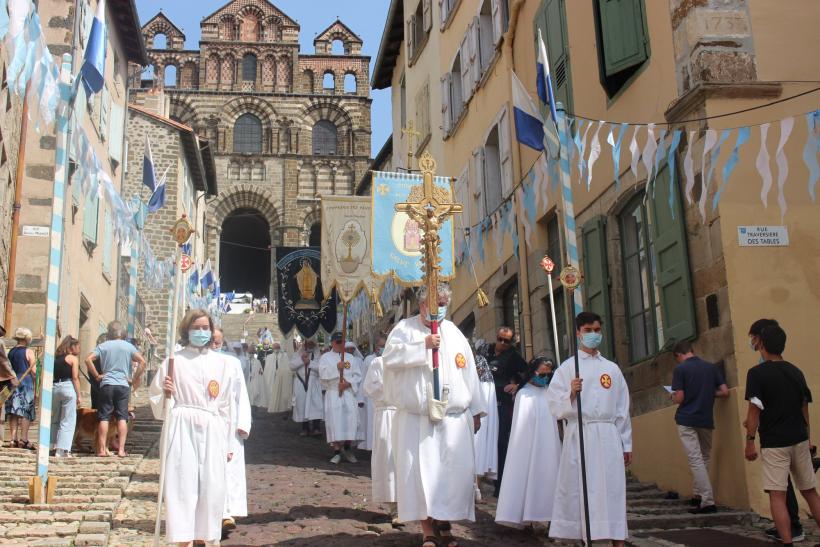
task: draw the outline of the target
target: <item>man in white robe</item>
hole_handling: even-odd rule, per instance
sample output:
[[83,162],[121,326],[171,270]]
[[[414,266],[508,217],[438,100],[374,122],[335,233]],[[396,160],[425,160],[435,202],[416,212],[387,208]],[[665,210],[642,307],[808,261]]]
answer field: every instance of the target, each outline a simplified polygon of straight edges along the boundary
[[343,456],[350,464],[358,461],[352,450],[352,443],[357,438],[358,418],[358,410],[356,394],[361,381],[361,360],[351,354],[346,353],[342,333],[337,332],[332,335],[332,351],[324,354],[319,360],[319,372],[324,394],[325,421],[327,440],[334,448],[334,456],[330,459],[331,463],[338,464]]
[[[486,414],[473,355],[467,340],[453,323],[443,319],[452,296],[448,285],[442,283],[437,290],[439,313],[439,334],[431,335],[426,286],[420,289],[418,297],[420,314],[401,321],[390,334],[382,358],[385,369],[385,387],[397,409],[393,429],[393,446],[395,454],[398,520],[402,522],[421,521],[425,539],[441,534],[448,546],[449,521],[475,520],[474,432],[480,425],[480,418]],[[433,393],[432,348],[439,348],[439,370],[442,402],[446,398],[446,413],[440,421],[433,422],[427,404]]]
[[[222,522],[223,534],[236,528],[235,517],[247,517],[247,489],[244,452],[244,442],[249,436],[252,420],[250,403],[242,372],[240,360],[227,353],[228,360],[236,375],[232,403],[233,407],[231,414],[232,418],[230,446],[229,451],[234,455],[227,464],[226,475],[229,487],[226,492],[225,509]],[[214,328],[212,343],[212,350],[219,352],[224,352],[224,333],[221,328]]]
[[579,353],[580,379],[575,378],[574,358],[567,359],[556,372],[548,388],[547,397],[551,414],[558,420],[568,420],[565,430],[550,532],[550,537],[565,539],[583,539],[586,534],[584,522],[578,432],[577,394],[582,393],[582,405],[591,534],[591,540],[611,540],[614,546],[623,546],[627,533],[625,466],[631,464],[632,450],[629,389],[618,365],[604,358],[597,349],[602,341],[602,323],[599,315],[589,312],[581,312],[576,319]]
[[[374,401],[362,388],[359,392],[359,429],[358,436],[363,439],[358,448],[365,450],[372,451],[374,442],[374,420],[375,406]],[[364,358],[362,372],[363,382],[374,359],[382,354],[386,340],[385,336],[379,335],[375,342],[374,353],[371,354]]]
[[387,401],[392,397],[385,392],[384,375],[384,365],[381,357],[377,357],[372,360],[365,378],[362,383],[362,389],[374,404],[374,430],[371,460],[372,495],[375,502],[388,504],[391,516],[395,516],[396,503],[396,492],[395,461],[393,449],[392,434],[393,424],[396,408]]
[[301,436],[315,436],[321,434],[320,427],[320,421],[323,417],[323,399],[318,369],[318,361],[314,356],[316,349],[315,342],[308,340],[298,352],[294,353],[290,361],[290,369],[293,374],[293,421],[302,424]]
[[[164,427],[168,427],[164,480],[164,496],[166,511],[166,540],[170,543],[189,543],[195,540],[219,543],[227,489],[226,463],[230,457],[232,411],[237,378],[230,356],[209,349],[210,335],[208,331],[208,338],[204,345],[197,347],[185,336],[183,350],[176,352],[173,377],[166,381],[168,370],[167,358],[161,365],[150,386],[149,396],[155,419],[164,419],[163,404],[172,404],[168,422]],[[170,386],[172,397],[166,402],[164,390]],[[204,322],[206,330],[209,322]]]

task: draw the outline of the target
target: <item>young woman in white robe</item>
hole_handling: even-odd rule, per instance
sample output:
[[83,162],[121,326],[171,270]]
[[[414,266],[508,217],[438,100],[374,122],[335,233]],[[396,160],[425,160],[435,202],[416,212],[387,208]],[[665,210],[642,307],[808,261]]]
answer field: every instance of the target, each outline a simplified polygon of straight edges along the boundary
[[487,410],[487,415],[481,418],[481,426],[474,439],[477,486],[476,496],[480,499],[480,490],[477,485],[483,477],[494,481],[498,474],[498,445],[499,423],[498,409],[494,379],[486,359],[480,355],[475,355],[476,367],[479,376],[480,388]]
[[164,404],[171,405],[169,420],[164,426],[168,428],[164,475],[164,496],[166,511],[166,540],[173,543],[188,543],[194,541],[218,542],[221,538],[222,522],[226,499],[226,463],[230,457],[233,418],[232,414],[238,378],[235,366],[228,355],[210,350],[209,343],[214,326],[210,316],[203,310],[191,310],[182,321],[178,332],[185,348],[176,353],[172,377],[168,375],[168,360],[163,362],[150,387],[149,396],[155,418],[164,419]]
[[496,523],[518,528],[526,524],[545,523],[551,521],[561,447],[556,419],[550,413],[547,399],[546,388],[553,370],[553,363],[547,357],[538,357],[530,363],[525,385],[516,393],[510,440],[496,512]]
[[291,410],[293,402],[293,375],[289,365],[289,360],[285,349],[275,349],[272,355],[268,357],[268,362],[274,361],[275,372],[271,395],[268,405],[268,413],[283,413]]
[[[335,336],[332,344],[333,350],[323,355],[319,361],[319,373],[324,392],[324,410],[327,441],[334,446],[334,454],[330,463],[338,464],[343,456],[349,463],[356,463],[357,460],[351,449],[352,442],[357,440],[358,418],[358,409],[356,396],[361,380],[361,360],[346,352],[342,361],[343,342]],[[340,394],[340,362],[342,368],[345,387]]]

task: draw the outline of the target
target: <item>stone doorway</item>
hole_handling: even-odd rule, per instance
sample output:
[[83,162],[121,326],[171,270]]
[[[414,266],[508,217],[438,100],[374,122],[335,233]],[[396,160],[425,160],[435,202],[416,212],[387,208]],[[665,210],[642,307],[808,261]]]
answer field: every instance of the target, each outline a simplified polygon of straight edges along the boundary
[[270,299],[271,275],[271,232],[269,223],[258,210],[248,207],[234,209],[222,222],[219,255],[220,259],[219,268],[222,292],[251,293],[257,298],[264,296]]

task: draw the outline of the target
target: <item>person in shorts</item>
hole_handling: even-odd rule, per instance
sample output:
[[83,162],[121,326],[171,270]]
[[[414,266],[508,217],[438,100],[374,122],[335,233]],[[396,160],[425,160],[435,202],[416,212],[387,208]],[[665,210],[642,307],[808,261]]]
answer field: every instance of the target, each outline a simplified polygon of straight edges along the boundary
[[772,516],[783,544],[789,546],[793,544],[792,527],[786,504],[786,493],[790,473],[795,486],[804,497],[816,522],[820,525],[820,497],[815,489],[816,483],[811,457],[808,405],[813,399],[801,370],[781,357],[786,345],[786,332],[776,324],[763,328],[759,338],[758,350],[764,361],[748,371],[745,398],[750,402],[745,424],[747,430],[745,454],[747,460],[754,461],[758,456],[755,440],[757,432],[760,432],[761,459],[763,468],[763,488],[769,495]]
[[[125,444],[127,433],[127,426],[131,388],[134,380],[138,380],[145,366],[145,360],[134,345],[125,340],[126,332],[120,323],[115,321],[109,324],[107,332],[107,340],[95,348],[86,359],[86,364],[90,373],[94,374],[94,380],[98,381],[100,386],[100,398],[98,412],[98,431],[97,456],[106,456],[109,422],[112,416],[117,420],[118,439],[118,457],[126,457]],[[97,373],[92,363],[95,357],[99,357],[102,374]],[[133,363],[137,365],[137,371],[132,370]]]

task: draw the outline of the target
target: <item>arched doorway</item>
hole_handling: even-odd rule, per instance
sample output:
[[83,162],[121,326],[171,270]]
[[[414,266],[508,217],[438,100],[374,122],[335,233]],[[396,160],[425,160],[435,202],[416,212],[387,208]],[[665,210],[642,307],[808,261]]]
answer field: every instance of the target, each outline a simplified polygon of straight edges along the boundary
[[234,210],[226,216],[222,224],[219,254],[219,269],[222,292],[251,293],[258,298],[264,296],[270,298],[271,276],[271,231],[269,221],[255,208],[241,207]]

